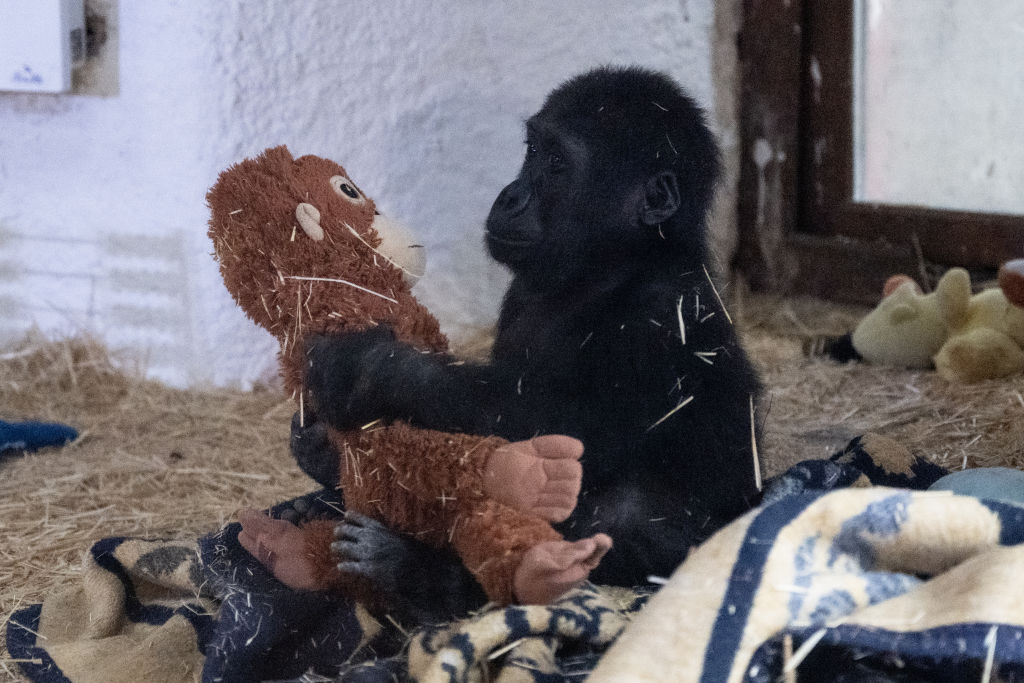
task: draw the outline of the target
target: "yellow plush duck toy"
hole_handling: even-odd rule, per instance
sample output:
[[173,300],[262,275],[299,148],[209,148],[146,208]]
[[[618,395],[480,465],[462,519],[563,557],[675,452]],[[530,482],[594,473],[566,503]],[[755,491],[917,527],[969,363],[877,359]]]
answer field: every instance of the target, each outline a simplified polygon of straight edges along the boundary
[[965,269],[951,268],[940,280],[934,292],[924,295],[915,282],[907,276],[893,276],[885,286],[886,296],[878,306],[861,321],[852,334],[852,344],[857,353],[867,362],[898,367],[927,368],[934,365],[941,376],[951,381],[972,382],[1007,376],[1024,370],[1024,258],[1006,263],[999,271],[999,286],[972,295],[970,277]]

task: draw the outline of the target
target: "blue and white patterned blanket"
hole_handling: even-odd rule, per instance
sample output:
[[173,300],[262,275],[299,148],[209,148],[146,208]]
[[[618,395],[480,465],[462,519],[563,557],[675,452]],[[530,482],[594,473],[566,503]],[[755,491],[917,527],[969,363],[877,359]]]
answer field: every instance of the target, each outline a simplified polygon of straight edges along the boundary
[[803,462],[769,484],[762,506],[725,528],[692,553],[660,592],[585,586],[550,606],[488,610],[456,623],[420,628],[410,633],[341,599],[289,591],[264,572],[237,544],[237,524],[193,542],[109,538],[94,545],[82,580],[11,616],[6,634],[10,655],[33,681],[243,681],[296,678],[305,672],[370,680],[541,682],[590,679],[597,681],[775,681],[790,667],[805,681],[853,680],[904,681],[1024,680],[1024,544],[1024,508],[937,492],[919,492],[944,473],[886,439],[866,435],[829,460]]

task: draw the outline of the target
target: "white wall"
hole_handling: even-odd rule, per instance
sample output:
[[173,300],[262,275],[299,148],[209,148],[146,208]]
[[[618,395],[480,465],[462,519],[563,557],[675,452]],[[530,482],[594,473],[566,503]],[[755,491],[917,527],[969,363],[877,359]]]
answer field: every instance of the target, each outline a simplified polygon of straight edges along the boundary
[[428,248],[428,272],[417,291],[456,342],[493,319],[507,276],[487,260],[479,233],[493,197],[514,175],[521,156],[522,121],[538,108],[546,92],[572,74],[601,63],[637,63],[671,72],[707,108],[712,109],[712,0],[458,2],[303,0],[161,0],[120,0],[111,45],[116,44],[119,71],[116,97],[52,96],[0,93],[0,337],[10,337],[34,322],[52,331],[95,330],[112,345],[145,350],[152,375],[173,382],[247,383],[274,368],[269,337],[245,321],[222,288],[206,238],[204,193],[222,167],[271,145],[286,142],[295,153],[316,153],[340,161],[382,207],[417,230]]

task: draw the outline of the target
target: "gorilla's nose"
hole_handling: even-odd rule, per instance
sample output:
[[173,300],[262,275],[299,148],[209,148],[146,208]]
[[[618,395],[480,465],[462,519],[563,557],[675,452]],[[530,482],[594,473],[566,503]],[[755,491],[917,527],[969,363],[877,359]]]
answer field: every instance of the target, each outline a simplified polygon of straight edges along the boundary
[[309,237],[315,241],[321,241],[324,237],[324,232],[320,224],[321,215],[318,209],[310,203],[298,203],[295,213],[297,222],[302,229]]
[[530,201],[531,195],[530,191],[527,185],[519,180],[516,180],[505,187],[500,193],[495,201],[495,206],[501,211],[511,216],[515,216],[523,212],[527,207]]

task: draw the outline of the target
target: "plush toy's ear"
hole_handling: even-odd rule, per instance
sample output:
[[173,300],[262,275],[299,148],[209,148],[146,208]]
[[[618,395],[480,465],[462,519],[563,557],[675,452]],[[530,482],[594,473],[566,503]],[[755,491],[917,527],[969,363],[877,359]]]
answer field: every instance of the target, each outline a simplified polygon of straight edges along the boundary
[[969,273],[962,268],[951,268],[940,280],[936,289],[936,296],[939,313],[947,329],[956,329],[966,321],[968,306],[971,296],[971,286]]

